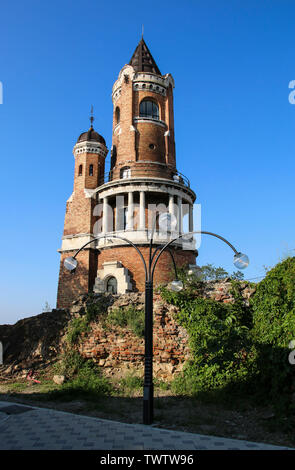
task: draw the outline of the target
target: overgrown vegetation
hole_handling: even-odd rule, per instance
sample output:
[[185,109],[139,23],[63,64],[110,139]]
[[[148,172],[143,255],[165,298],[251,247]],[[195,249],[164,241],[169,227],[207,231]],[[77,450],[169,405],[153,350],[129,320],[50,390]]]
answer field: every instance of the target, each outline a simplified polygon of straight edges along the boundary
[[[192,354],[191,360],[187,363],[183,373],[174,380],[171,385],[172,392],[181,395],[188,395],[210,400],[225,399],[232,402],[245,398],[252,400],[257,404],[272,404],[279,413],[294,410],[291,395],[295,390],[295,374],[288,360],[290,341],[295,339],[295,258],[288,258],[267,272],[265,279],[256,285],[256,291],[250,301],[250,305],[246,305],[242,295],[239,272],[231,276],[210,264],[204,267],[202,276],[189,276],[183,271],[179,274],[185,285],[185,290],[176,293],[161,287],[161,294],[166,301],[178,307],[177,321],[188,331],[190,347]],[[71,399],[75,396],[96,397],[114,394],[112,386],[102,374],[94,361],[84,359],[78,352],[79,340],[90,331],[91,322],[99,318],[107,329],[116,326],[127,328],[139,337],[144,336],[144,312],[131,306],[114,309],[107,314],[107,309],[103,299],[93,302],[91,296],[84,313],[72,319],[69,325],[64,351],[56,368],[56,373],[67,376],[67,381],[55,391],[50,393],[51,398]],[[205,281],[227,277],[231,283],[231,293],[234,298],[234,303],[224,303],[202,297]],[[142,388],[142,378],[131,374],[121,379],[119,388],[122,393],[133,393]]]
[[90,398],[97,398],[101,396],[110,395],[112,392],[112,387],[108,380],[102,374],[100,369],[92,359],[86,359],[81,356],[76,346],[83,335],[90,331],[90,323],[99,317],[97,316],[104,316],[106,312],[106,308],[104,299],[98,300],[94,303],[90,295],[84,315],[73,318],[69,325],[64,350],[55,366],[55,373],[66,376],[66,382],[60,388],[49,393],[48,398],[54,399],[71,400],[75,397]]
[[81,315],[72,319],[68,327],[66,338],[66,342],[70,345],[76,344],[83,334],[88,333],[91,329],[90,325],[92,321],[93,321],[99,317],[104,317],[106,313],[105,298],[97,299],[94,304],[93,299],[89,294],[89,299],[84,315]]
[[[90,294],[84,313],[77,316],[72,319],[68,327],[64,349],[55,367],[55,373],[66,376],[66,382],[59,389],[49,393],[49,398],[55,399],[70,400],[77,397],[90,398],[113,394],[113,388],[111,384],[102,374],[100,369],[92,359],[86,359],[81,356],[77,347],[83,336],[91,331],[91,323],[99,318],[106,329],[112,326],[117,326],[129,328],[134,334],[140,337],[144,337],[144,311],[138,311],[132,306],[125,308],[121,307],[113,310],[107,314],[107,309],[104,298],[94,300]],[[122,380],[121,387],[123,391],[130,390],[142,386],[142,380],[135,376],[129,376]]]
[[71,400],[78,397],[86,399],[99,397],[109,395],[112,393],[112,386],[102,374],[98,366],[92,360],[84,359],[77,351],[73,350],[71,351],[66,351],[62,357],[57,371],[61,372],[67,377],[67,381],[57,390],[50,392],[48,398],[54,399]]
[[282,408],[287,408],[290,402],[289,397],[290,391],[295,391],[295,379],[294,366],[290,365],[288,361],[288,357],[290,352],[289,345],[290,341],[295,339],[295,257],[289,257],[267,272],[266,276],[258,285],[255,295],[251,301],[251,310],[253,317],[253,331],[252,329],[253,340],[259,353],[258,358],[258,367],[260,372],[258,385],[261,391],[267,390],[268,397]]
[[119,326],[123,328],[129,328],[134,334],[139,337],[144,337],[144,325],[145,319],[143,310],[138,310],[131,306],[126,308],[122,307],[113,310],[106,316],[105,323],[106,327],[115,326]]
[[294,382],[294,373],[288,361],[288,344],[291,339],[295,339],[295,288],[294,284],[295,266],[295,258],[289,258],[268,272],[265,279],[259,283],[249,306],[245,305],[237,282],[232,280],[232,293],[235,299],[234,303],[225,304],[209,299],[199,298],[195,295],[202,287],[202,282],[199,277],[195,279],[189,278],[183,291],[175,293],[162,288],[162,296],[170,303],[177,305],[180,309],[177,319],[189,332],[192,359],[186,366],[183,375],[173,382],[172,389],[178,393],[203,396],[226,397],[232,400],[234,395],[241,397],[246,395],[254,398],[256,402],[266,404],[271,402],[278,411],[290,410],[293,406],[290,397],[292,390],[292,374]]

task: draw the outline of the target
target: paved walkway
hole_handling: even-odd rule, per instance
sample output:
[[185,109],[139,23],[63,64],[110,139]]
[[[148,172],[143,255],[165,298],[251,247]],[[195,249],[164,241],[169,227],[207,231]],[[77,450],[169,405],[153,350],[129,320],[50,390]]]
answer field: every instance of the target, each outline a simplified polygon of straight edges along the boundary
[[277,450],[289,448],[238,440],[167,430],[149,426],[134,424],[129,424],[68,413],[49,409],[35,407],[8,402],[0,402],[0,450],[33,450],[37,449],[52,450],[160,450]]

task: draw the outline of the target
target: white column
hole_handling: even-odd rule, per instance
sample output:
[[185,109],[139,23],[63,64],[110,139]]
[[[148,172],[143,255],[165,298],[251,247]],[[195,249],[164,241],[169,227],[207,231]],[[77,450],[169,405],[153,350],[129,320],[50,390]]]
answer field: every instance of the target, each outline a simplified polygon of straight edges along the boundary
[[169,207],[168,205],[169,212],[173,217],[174,215],[174,196],[170,194],[169,197]]
[[103,200],[103,216],[102,231],[103,233],[107,233],[108,231],[108,197],[104,197]]
[[133,230],[133,214],[134,210],[133,203],[133,193],[131,190],[128,194],[128,228],[129,230]]
[[194,228],[193,219],[193,206],[191,203],[189,206],[189,232],[191,232],[194,230],[193,226]]
[[139,221],[139,229],[141,230],[145,230],[145,192],[143,191],[140,192],[140,196]]
[[172,226],[171,231],[175,232],[177,229],[177,225],[175,226],[174,222],[176,217],[175,212],[174,195],[171,195],[170,193],[169,198],[168,211],[171,216],[172,223],[171,228]]
[[183,230],[183,224],[182,203],[182,199],[179,195],[177,198],[178,214],[178,230],[179,234],[182,234]]
[[115,227],[115,231],[119,231],[124,229],[124,195],[117,195],[116,198],[116,208]]

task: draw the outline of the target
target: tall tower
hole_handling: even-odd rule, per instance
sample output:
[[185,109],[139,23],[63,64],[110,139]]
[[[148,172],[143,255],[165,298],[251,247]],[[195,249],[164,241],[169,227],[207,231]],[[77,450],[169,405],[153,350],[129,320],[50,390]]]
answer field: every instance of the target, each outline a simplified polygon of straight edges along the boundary
[[88,131],[81,134],[78,139],[74,147],[73,152],[75,160],[74,177],[74,185],[73,192],[66,204],[66,210],[62,243],[60,251],[61,255],[58,290],[57,307],[68,307],[77,295],[87,292],[92,289],[95,280],[97,269],[97,250],[95,244],[91,244],[83,251],[79,257],[79,265],[75,276],[71,276],[63,267],[64,259],[68,256],[73,256],[78,249],[84,244],[94,238],[93,230],[96,219],[95,212],[96,200],[92,196],[94,191],[98,186],[104,176],[105,168],[105,158],[108,152],[104,138],[93,129],[93,116],[90,117],[91,125]]
[[[121,240],[108,238],[111,232],[126,237],[139,247],[144,258],[148,261],[148,255],[151,225],[156,213],[169,211],[178,221],[176,229],[178,233],[182,233],[184,216],[188,215],[190,231],[192,228],[192,207],[196,197],[190,186],[188,179],[177,171],[175,151],[173,97],[174,80],[170,74],[162,75],[145,42],[142,37],[129,63],[122,68],[112,90],[113,112],[113,129],[110,171],[104,176],[104,161],[107,151],[104,139],[91,129],[80,136],[74,150],[76,160],[74,193],[67,204],[67,209],[62,250],[62,257],[71,256],[70,249],[79,249],[87,238],[105,234],[105,238],[95,241],[87,251],[80,252],[78,268],[75,276],[65,273],[61,264],[61,270],[58,299],[58,306],[63,307],[68,306],[78,293],[86,291],[123,293],[134,290],[144,291],[145,277],[141,259],[134,249]],[[183,241],[177,241],[171,246],[177,266],[195,265],[197,251],[193,249],[183,249]],[[170,254],[165,252],[159,260],[155,273],[155,284],[164,283],[170,280],[173,272],[173,266]],[[155,248],[163,243],[160,232],[156,232],[154,239]],[[95,141],[96,154],[81,150],[81,146],[91,147]],[[91,163],[97,172],[89,179],[88,169]],[[78,175],[82,164],[86,171],[81,181]],[[89,132],[94,136],[92,140],[88,137]]]

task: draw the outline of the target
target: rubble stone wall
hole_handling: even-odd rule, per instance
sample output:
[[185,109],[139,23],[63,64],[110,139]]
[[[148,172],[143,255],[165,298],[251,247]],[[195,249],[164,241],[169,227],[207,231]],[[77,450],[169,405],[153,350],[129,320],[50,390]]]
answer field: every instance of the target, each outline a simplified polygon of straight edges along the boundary
[[[71,305],[70,310],[56,310],[21,320],[14,325],[0,325],[0,340],[3,344],[4,354],[4,364],[1,368],[2,373],[6,368],[11,373],[20,373],[23,369],[36,368],[54,361],[62,349],[68,324],[73,317],[85,314],[88,302],[97,302],[101,298],[99,294],[95,296],[83,295]],[[137,336],[127,328],[111,325],[105,328],[99,318],[91,324],[91,329],[81,339],[79,343],[79,350],[82,356],[93,359],[108,375],[123,373],[129,369],[143,371],[144,359],[144,339]],[[174,374],[180,372],[190,355],[187,332],[184,328],[178,325],[175,316],[177,308],[164,302],[158,294],[154,293],[154,376],[160,378],[169,378]],[[235,300],[230,292],[232,287],[230,280],[203,282],[197,295],[206,298],[210,298],[220,302],[228,303]],[[101,294],[105,297],[105,313],[110,312],[114,309],[133,307],[139,311],[144,309],[144,294],[140,292],[114,296]],[[245,282],[240,282],[241,291],[245,304],[249,304],[249,299],[256,290]]]

